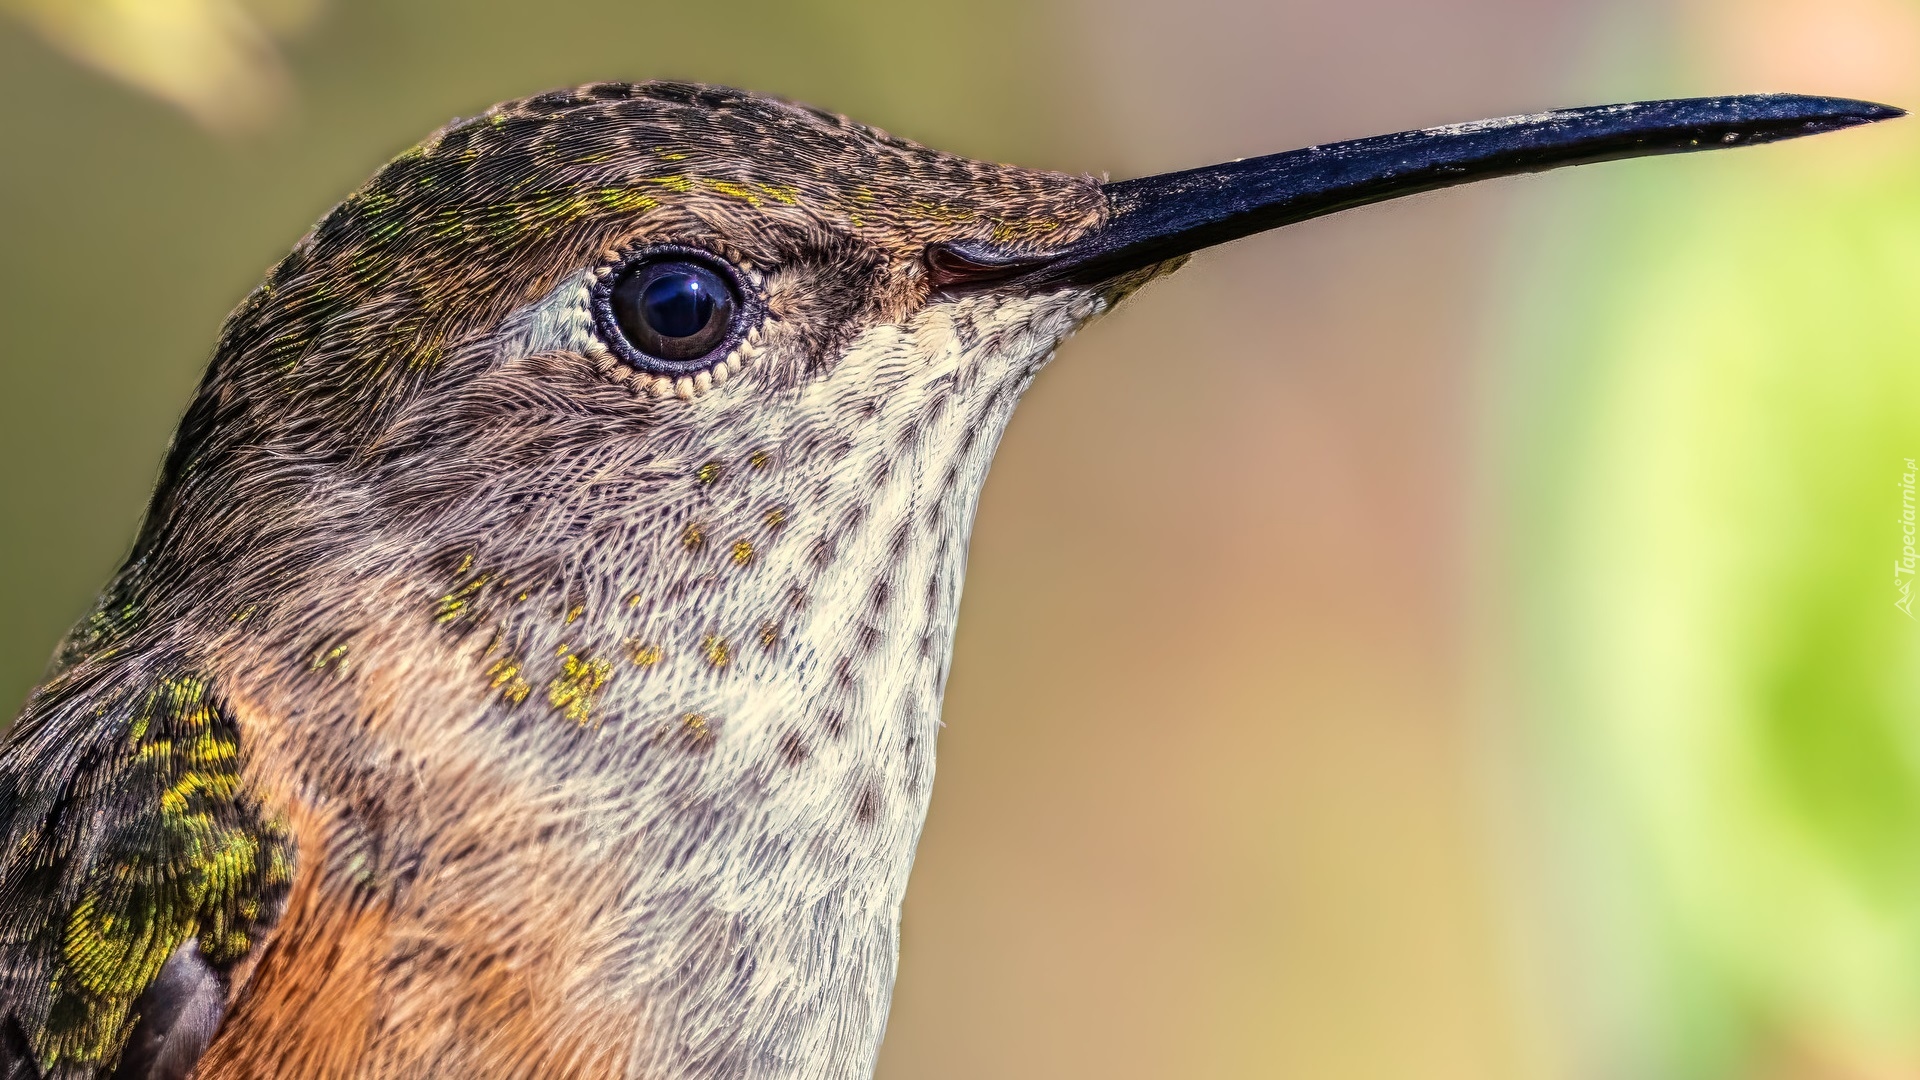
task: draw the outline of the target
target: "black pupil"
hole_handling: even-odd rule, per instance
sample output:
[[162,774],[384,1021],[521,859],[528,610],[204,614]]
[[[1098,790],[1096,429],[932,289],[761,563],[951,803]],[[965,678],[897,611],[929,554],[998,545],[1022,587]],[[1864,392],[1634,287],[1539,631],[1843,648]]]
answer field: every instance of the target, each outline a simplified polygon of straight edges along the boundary
[[688,338],[699,334],[712,320],[717,305],[710,286],[700,275],[681,271],[670,271],[657,277],[645,287],[641,300],[641,305],[647,325],[663,338]]
[[640,262],[616,281],[609,298],[610,309],[622,338],[637,354],[628,361],[646,370],[671,374],[682,369],[658,365],[698,365],[706,362],[729,341],[735,315],[736,297],[733,287],[720,271],[698,261],[671,257]]

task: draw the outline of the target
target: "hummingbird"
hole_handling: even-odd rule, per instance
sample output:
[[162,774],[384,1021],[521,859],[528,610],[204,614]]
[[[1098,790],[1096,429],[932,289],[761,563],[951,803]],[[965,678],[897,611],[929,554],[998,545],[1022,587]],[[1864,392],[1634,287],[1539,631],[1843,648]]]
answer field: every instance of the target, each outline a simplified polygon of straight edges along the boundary
[[1901,116],[1874,103],[1773,94],[1561,110],[1370,138],[1118,182],[963,159],[778,98],[690,83],[592,84],[512,101],[450,124],[393,160],[318,222],[231,315],[173,441],[132,553],[55,655],[0,747],[0,1076],[14,1080],[480,1077],[849,1080],[872,1075],[898,961],[900,909],[933,778],[937,730],[977,495],[1013,408],[1064,339],[1200,249],[1339,210],[1491,177],[1613,159],[1763,143]]

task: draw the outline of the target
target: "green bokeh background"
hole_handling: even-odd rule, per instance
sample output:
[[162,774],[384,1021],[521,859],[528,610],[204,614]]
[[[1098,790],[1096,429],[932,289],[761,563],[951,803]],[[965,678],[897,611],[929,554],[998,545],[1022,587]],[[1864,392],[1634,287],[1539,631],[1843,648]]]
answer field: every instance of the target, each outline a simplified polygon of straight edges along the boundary
[[[1560,254],[1551,281],[1580,295],[1579,306],[1534,292],[1550,320],[1524,332],[1521,366],[1548,342],[1577,376],[1536,398],[1516,446],[1535,693],[1564,741],[1559,766],[1589,788],[1583,814],[1608,840],[1576,869],[1593,892],[1612,891],[1618,1015],[1648,1050],[1636,1072],[1688,1076],[1912,1076],[1920,1046],[1920,626],[1896,605],[1903,475],[1920,452],[1920,160],[1911,141],[1815,173],[1718,161],[1692,173],[1629,178],[1597,203],[1593,229]],[[1592,882],[1603,873],[1626,876],[1612,888]]]
[[[1920,1076],[1920,626],[1894,608],[1902,459],[1920,456],[1920,137],[1890,128],[1763,150],[1583,170],[1373,207],[1210,254],[1066,347],[1010,430],[982,507],[942,741],[941,779],[907,908],[904,965],[881,1076],[1890,1080]],[[224,314],[309,224],[385,159],[445,120],[507,97],[592,78],[689,77],[788,94],[964,154],[1067,170],[1132,175],[1342,137],[1593,100],[1759,89],[1852,93],[1920,104],[1920,19],[1913,1],[1244,0],[931,3],[825,0],[728,4],[334,0],[286,50],[294,101],[262,131],[222,135],[64,55],[3,13],[40,0],[0,3],[0,500],[0,700],[9,710],[126,548],[162,451]]]

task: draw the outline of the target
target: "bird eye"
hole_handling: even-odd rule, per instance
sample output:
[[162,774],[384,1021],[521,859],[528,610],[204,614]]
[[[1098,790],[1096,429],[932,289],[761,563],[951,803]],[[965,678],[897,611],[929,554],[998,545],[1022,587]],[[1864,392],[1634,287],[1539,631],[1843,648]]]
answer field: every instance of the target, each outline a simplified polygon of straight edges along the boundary
[[736,278],[719,266],[674,250],[641,258],[614,272],[595,306],[602,319],[603,333],[612,328],[626,348],[618,351],[639,354],[625,358],[634,365],[657,374],[682,374],[703,366],[711,356],[733,342],[741,303]]

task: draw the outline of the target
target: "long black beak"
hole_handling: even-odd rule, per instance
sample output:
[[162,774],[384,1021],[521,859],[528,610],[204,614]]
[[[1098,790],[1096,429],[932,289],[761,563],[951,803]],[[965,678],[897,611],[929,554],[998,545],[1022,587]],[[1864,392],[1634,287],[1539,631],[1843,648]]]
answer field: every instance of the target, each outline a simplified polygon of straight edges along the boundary
[[1067,247],[1044,253],[1016,253],[973,240],[942,245],[928,251],[930,271],[942,286],[1016,282],[1037,287],[1093,283],[1241,237],[1350,208],[1489,178],[1617,159],[1758,144],[1816,134],[1906,115],[1898,108],[1861,101],[1788,95],[1757,95],[1648,102],[1565,110],[1379,136],[1103,185],[1110,209],[1106,226]]

